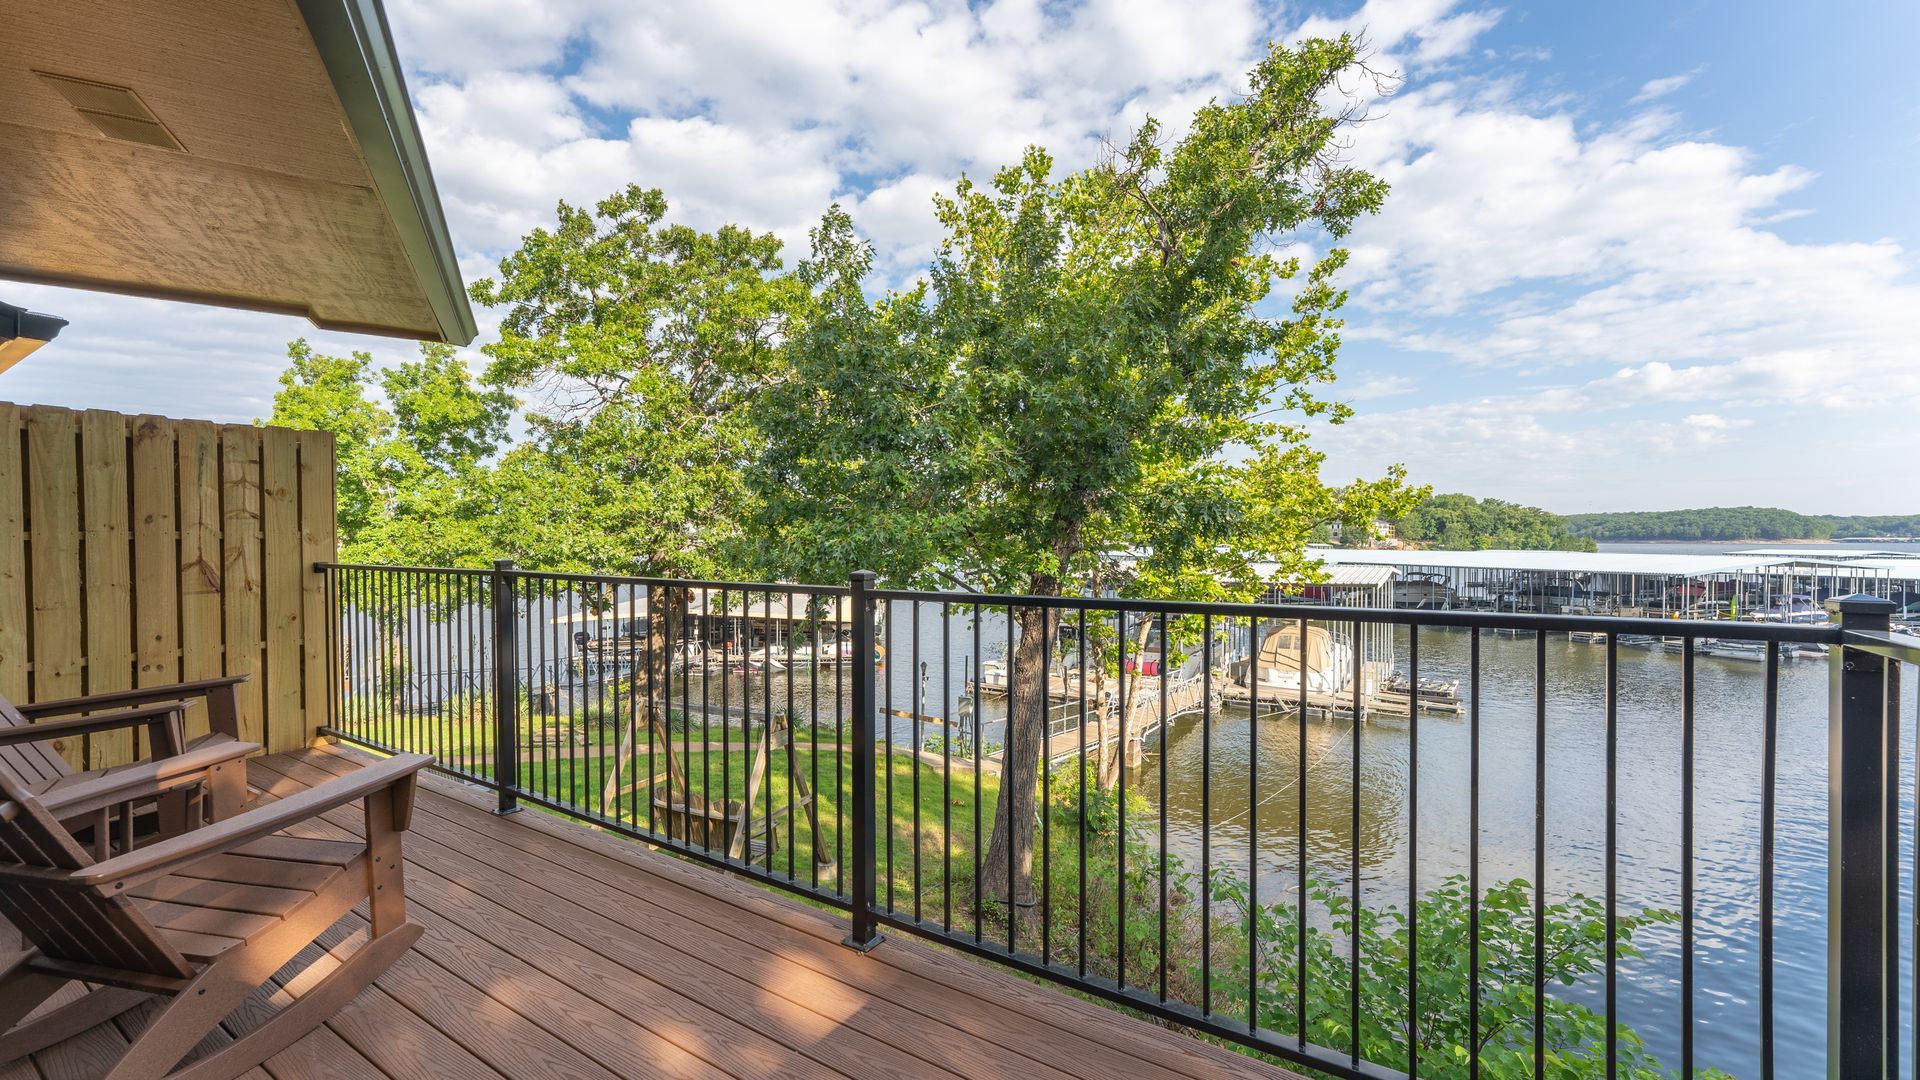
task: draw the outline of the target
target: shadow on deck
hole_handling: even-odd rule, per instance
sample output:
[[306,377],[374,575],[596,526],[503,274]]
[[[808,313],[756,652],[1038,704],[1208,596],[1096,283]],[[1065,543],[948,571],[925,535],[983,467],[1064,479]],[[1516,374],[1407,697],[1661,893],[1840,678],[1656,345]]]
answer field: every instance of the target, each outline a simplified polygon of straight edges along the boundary
[[[413,827],[406,839],[409,909],[426,931],[413,952],[326,1024],[249,1075],[256,1078],[441,1077],[877,1077],[1153,1078],[1292,1075],[898,935],[866,956],[843,948],[844,920],[618,838],[532,811],[501,819],[488,811],[489,796],[445,777],[424,774]],[[325,747],[253,760],[249,780],[262,798],[282,797],[373,760],[345,747]],[[0,1071],[0,1080],[98,1075],[126,1042],[126,1031],[109,1023]],[[354,806],[328,815],[313,835],[358,836],[361,814]],[[348,952],[366,926],[357,913],[322,937],[328,947]],[[275,1002],[266,998],[228,1018],[225,1038],[243,1031]],[[117,1021],[135,1029],[139,1013]]]

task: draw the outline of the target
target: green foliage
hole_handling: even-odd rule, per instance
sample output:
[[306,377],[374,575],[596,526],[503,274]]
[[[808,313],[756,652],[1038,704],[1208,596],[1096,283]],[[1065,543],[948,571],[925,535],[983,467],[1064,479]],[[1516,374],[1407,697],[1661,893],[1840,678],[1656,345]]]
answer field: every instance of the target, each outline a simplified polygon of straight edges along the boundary
[[[771,569],[830,581],[864,565],[899,583],[964,582],[993,591],[1049,593],[1120,585],[1140,594],[1203,597],[1257,585],[1248,564],[1269,558],[1305,572],[1301,552],[1314,529],[1336,519],[1364,529],[1374,516],[1406,507],[1400,474],[1335,490],[1321,481],[1304,422],[1344,420],[1348,409],[1318,392],[1332,377],[1343,294],[1332,282],[1346,255],[1332,248],[1310,265],[1275,254],[1273,240],[1310,229],[1335,237],[1381,204],[1385,184],[1336,160],[1338,117],[1320,105],[1357,58],[1351,40],[1274,47],[1252,74],[1247,98],[1200,109],[1187,135],[1169,147],[1152,119],[1096,166],[1061,177],[1038,147],[982,187],[965,178],[935,205],[945,236],[926,282],[870,304],[861,290],[872,254],[837,208],[816,231],[800,277],[817,301],[792,327],[786,374],[754,401],[754,417],[767,442],[753,475]],[[1267,318],[1264,308],[1279,284],[1291,291],[1288,318]]]
[[[1479,899],[1479,1039],[1475,1043],[1469,1008],[1473,989],[1469,935],[1473,910],[1465,879],[1452,876],[1420,897],[1413,922],[1399,906],[1355,910],[1346,891],[1322,882],[1309,885],[1310,903],[1328,914],[1328,930],[1306,929],[1308,1036],[1321,1045],[1343,1050],[1355,1036],[1348,994],[1354,972],[1349,941],[1359,935],[1360,1053],[1369,1062],[1407,1070],[1412,1033],[1407,1021],[1410,929],[1418,927],[1419,986],[1417,1040],[1420,1074],[1438,1079],[1468,1077],[1472,1055],[1480,1055],[1480,1076],[1493,1080],[1533,1077],[1533,969],[1536,926],[1545,927],[1543,1027],[1547,1076],[1575,1078],[1606,1076],[1606,1018],[1584,1005],[1554,995],[1554,990],[1604,972],[1608,937],[1604,903],[1581,894],[1546,907],[1544,924],[1534,922],[1532,888],[1519,878],[1486,889]],[[1217,932],[1226,942],[1216,956],[1214,979],[1223,1001],[1245,1001],[1249,979],[1245,934],[1257,934],[1262,1027],[1283,1033],[1300,1030],[1294,988],[1300,940],[1298,909],[1289,903],[1250,905],[1246,883],[1230,873],[1215,873],[1212,898],[1238,915]],[[1668,1076],[1631,1027],[1617,1025],[1618,1077],[1654,1080]],[[1616,953],[1621,958],[1639,957],[1633,936],[1645,927],[1678,921],[1673,912],[1650,909],[1615,917]]]
[[[337,509],[342,559],[352,562],[404,562],[470,565],[491,556],[486,460],[504,441],[513,401],[506,393],[478,387],[450,346],[423,343],[420,359],[376,372],[369,354],[359,351],[343,357],[316,353],[304,339],[289,344],[290,366],[282,373],[268,424],[331,431],[336,435]],[[372,399],[376,388],[386,404]]]
[[1777,508],[1743,506],[1663,511],[1576,514],[1563,519],[1572,532],[1601,541],[1744,541],[1763,540],[1818,541],[1840,536],[1905,538],[1920,537],[1920,515],[1845,516],[1808,515]]
[[1561,518],[1542,509],[1491,499],[1479,500],[1465,494],[1444,494],[1429,496],[1396,522],[1399,538],[1423,547],[1451,550],[1506,549],[1542,549],[1572,551],[1596,551],[1594,540],[1571,533]]
[[1563,520],[1572,532],[1601,541],[1736,541],[1759,540],[1822,540],[1834,535],[1832,522],[1782,509],[1745,506],[1682,510],[1570,515]]
[[536,229],[501,263],[500,278],[477,281],[470,290],[477,303],[507,307],[499,341],[487,346],[489,383],[532,394],[526,415],[533,439],[510,452],[496,470],[497,519],[493,530],[500,554],[549,568],[709,577],[723,571],[751,505],[741,471],[754,452],[755,434],[740,409],[777,365],[784,318],[807,291],[781,269],[777,239],[729,225],[711,234],[664,221],[668,204],[661,192],[632,185],[587,210],[560,203],[555,229]]

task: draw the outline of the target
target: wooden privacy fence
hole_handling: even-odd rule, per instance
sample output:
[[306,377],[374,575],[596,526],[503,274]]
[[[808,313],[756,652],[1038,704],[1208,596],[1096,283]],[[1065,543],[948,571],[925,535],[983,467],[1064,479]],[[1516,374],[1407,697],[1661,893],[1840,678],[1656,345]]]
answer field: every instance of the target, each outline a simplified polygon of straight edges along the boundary
[[[324,719],[328,690],[324,580],[311,566],[335,557],[334,442],[330,433],[0,403],[0,692],[15,701],[37,701],[238,673],[254,675],[241,689],[242,735],[275,751],[303,746]],[[119,731],[61,747],[75,765],[98,768],[130,759],[132,733]],[[187,714],[193,734],[206,729],[198,709]]]

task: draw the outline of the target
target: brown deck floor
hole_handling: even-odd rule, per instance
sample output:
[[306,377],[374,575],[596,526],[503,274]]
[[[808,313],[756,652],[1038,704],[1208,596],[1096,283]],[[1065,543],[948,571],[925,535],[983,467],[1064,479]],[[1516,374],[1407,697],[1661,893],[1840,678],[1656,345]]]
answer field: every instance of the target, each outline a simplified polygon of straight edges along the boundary
[[[845,920],[597,831],[530,811],[503,819],[488,812],[484,792],[426,774],[407,845],[409,911],[427,930],[413,952],[325,1025],[251,1074],[252,1078],[455,1077],[1004,1077],[1102,1079],[1292,1075],[897,934],[867,956],[842,948]],[[130,1015],[0,1070],[0,1080],[97,1077],[140,1018]],[[326,747],[254,760],[249,777],[262,798],[280,797],[353,769],[370,759],[346,748]],[[313,835],[358,836],[357,807],[329,814]],[[346,951],[365,927],[357,914],[322,938],[325,946]],[[271,1000],[228,1019],[223,1039],[246,1029]]]

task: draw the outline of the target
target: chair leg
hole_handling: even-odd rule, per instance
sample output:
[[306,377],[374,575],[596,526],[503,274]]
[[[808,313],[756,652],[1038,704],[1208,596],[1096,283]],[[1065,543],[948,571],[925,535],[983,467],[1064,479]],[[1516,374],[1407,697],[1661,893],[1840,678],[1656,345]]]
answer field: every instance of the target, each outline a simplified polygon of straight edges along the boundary
[[362,944],[349,958],[252,1032],[170,1075],[167,1080],[231,1080],[301,1039],[341,1009],[410,949],[424,930],[419,924],[408,922]]
[[12,1036],[14,1030],[31,1012],[71,980],[32,970],[28,965],[38,952],[29,950],[13,960],[4,972],[0,972],[0,1031]]
[[[141,991],[112,987],[101,987],[72,1002],[0,1035],[0,1062],[15,1060],[79,1034],[150,1000],[153,995]],[[53,980],[56,989],[66,983],[66,979],[47,976]],[[8,996],[11,1005],[11,987],[0,989],[0,993]]]

